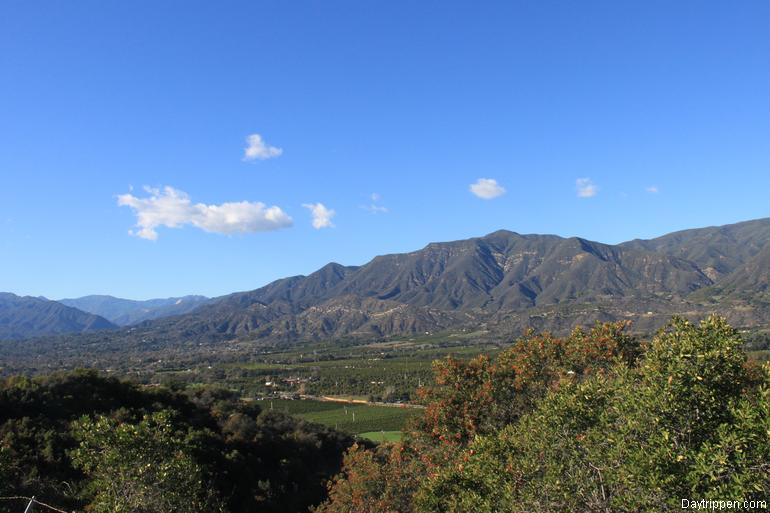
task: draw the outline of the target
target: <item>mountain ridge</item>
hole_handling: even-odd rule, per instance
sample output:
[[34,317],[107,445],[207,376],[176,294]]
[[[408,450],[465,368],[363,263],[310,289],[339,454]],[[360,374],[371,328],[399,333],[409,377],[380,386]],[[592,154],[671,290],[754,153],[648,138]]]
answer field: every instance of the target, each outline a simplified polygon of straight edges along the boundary
[[117,326],[100,316],[84,312],[75,308],[53,301],[38,297],[20,296],[5,292],[0,292],[0,340],[12,340],[44,335],[93,332],[94,331],[115,329]]
[[59,303],[76,308],[80,310],[100,316],[119,326],[126,326],[153,319],[187,313],[211,300],[207,297],[198,295],[190,295],[179,297],[161,298],[145,300],[133,300],[115,297],[110,295],[88,295],[77,298],[67,298],[58,300]]
[[717,308],[740,327],[770,324],[768,293],[770,286],[770,217],[722,226],[684,230],[645,240],[637,239],[613,245],[582,238],[520,233],[501,229],[483,236],[445,242],[432,242],[413,252],[378,255],[363,265],[347,266],[332,262],[312,273],[279,279],[253,290],[238,292],[201,302],[192,309],[157,318],[141,319],[131,326],[146,338],[158,340],[222,340],[235,339],[287,343],[307,340],[384,338],[459,329],[506,333],[532,327],[557,331],[598,320],[632,320],[642,327],[663,322],[672,315],[702,315]]
[[[413,252],[379,255],[359,267],[331,263],[308,275],[280,279],[254,290],[224,296],[190,314],[143,323],[144,330],[190,335],[289,342],[344,337],[358,338],[399,336],[438,330],[468,328],[478,325],[525,329],[534,310],[548,312],[556,320],[569,305],[585,312],[596,308],[596,320],[662,318],[672,314],[702,312],[713,306],[713,291],[721,290],[718,283],[760,254],[770,241],[770,217],[731,225],[681,231],[655,238],[610,245],[578,237],[518,233],[501,229],[480,237],[444,242],[432,242]],[[547,321],[542,327],[559,330],[575,319],[567,317],[560,321]],[[752,317],[758,322],[765,322],[765,310]],[[580,314],[580,319],[590,323],[592,316]],[[755,322],[744,313],[740,315],[744,322]],[[734,294],[728,300],[746,300]]]

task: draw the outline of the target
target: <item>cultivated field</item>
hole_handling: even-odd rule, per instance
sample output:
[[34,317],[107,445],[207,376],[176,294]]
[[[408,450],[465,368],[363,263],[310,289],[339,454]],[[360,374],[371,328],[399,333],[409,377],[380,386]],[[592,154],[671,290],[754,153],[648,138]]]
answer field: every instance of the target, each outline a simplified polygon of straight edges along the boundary
[[393,406],[361,405],[362,404],[348,405],[343,403],[307,400],[265,400],[262,408],[271,409],[298,416],[308,421],[321,424],[378,441],[382,440],[384,431],[386,440],[399,439],[401,431],[409,420],[422,412],[417,409]]

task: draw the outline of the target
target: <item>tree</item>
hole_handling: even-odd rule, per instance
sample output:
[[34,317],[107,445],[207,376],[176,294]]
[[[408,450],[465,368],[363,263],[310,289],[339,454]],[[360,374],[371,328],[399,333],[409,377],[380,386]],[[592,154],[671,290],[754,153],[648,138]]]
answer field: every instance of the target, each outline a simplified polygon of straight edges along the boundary
[[[150,463],[151,469],[162,468],[155,460],[185,472],[168,472],[167,478],[176,476],[186,488],[200,490],[193,477],[198,473],[206,488],[205,496],[197,501],[208,507],[211,497],[225,498],[227,511],[260,511],[266,513],[300,513],[321,502],[326,495],[326,482],[340,470],[344,451],[354,442],[350,436],[300,419],[260,409],[258,404],[240,401],[239,395],[222,388],[196,387],[187,391],[171,391],[162,387],[142,387],[92,372],[77,371],[30,378],[11,378],[0,380],[0,461],[0,488],[4,487],[7,495],[33,495],[69,511],[83,511],[100,493],[103,499],[112,486],[133,484],[138,496],[142,485],[151,490],[153,481],[147,473],[139,474],[136,465]],[[0,512],[14,505],[9,500],[6,506],[0,501]],[[73,458],[79,454],[81,458],[76,467]],[[109,474],[113,462],[115,478]],[[153,416],[162,413],[165,420]]]
[[368,450],[356,444],[349,449],[344,458],[343,472],[329,483],[329,500],[314,510],[314,513],[410,513],[412,509],[412,497],[419,486],[418,477],[426,474],[426,465],[412,443],[399,443],[395,444],[382,444],[374,450]]
[[770,368],[765,367],[761,385],[755,385],[745,365],[739,336],[721,319],[713,316],[696,325],[681,319],[675,319],[654,338],[637,368],[619,359],[613,366],[584,380],[562,383],[517,422],[497,432],[477,438],[428,479],[415,498],[418,512],[459,512],[471,510],[479,512],[526,510],[545,512],[574,511],[600,512],[613,511],[654,512],[680,510],[682,498],[722,499],[726,497],[765,500],[770,489]]
[[419,430],[438,441],[463,445],[472,440],[475,436],[492,433],[515,421],[534,407],[548,392],[565,382],[578,381],[594,374],[603,372],[618,361],[633,365],[641,352],[638,340],[627,333],[628,322],[596,324],[589,332],[577,327],[567,338],[557,338],[548,333],[539,335],[530,330],[508,349],[500,353],[494,361],[483,355],[467,361],[450,358],[433,363],[435,386],[423,388],[421,393],[427,407]]
[[448,512],[458,513],[472,510],[479,513],[490,513],[513,510],[547,512],[576,511],[603,511],[601,487],[603,477],[591,467],[598,462],[586,451],[587,433],[597,426],[603,424],[603,413],[614,394],[607,385],[611,380],[601,378],[578,384],[569,383],[547,396],[534,411],[522,417],[517,424],[512,424],[490,436],[479,437],[455,458],[447,463],[427,481],[416,497],[417,511]]
[[[433,366],[435,384],[419,391],[427,406],[417,426],[402,443],[379,449],[376,454],[359,448],[349,453],[345,460],[342,474],[335,479],[330,487],[330,499],[319,511],[327,512],[368,512],[367,507],[376,507],[383,511],[411,512],[414,504],[413,497],[422,481],[414,476],[424,478],[441,475],[446,464],[468,456],[462,450],[481,435],[493,435],[532,411],[549,392],[594,376],[601,376],[615,364],[632,365],[638,357],[640,350],[638,341],[626,332],[628,323],[598,324],[588,331],[576,329],[568,337],[558,338],[548,334],[538,335],[531,331],[494,359],[484,355],[468,360],[449,358],[435,362]],[[458,504],[456,511],[482,511],[482,505],[471,507],[480,498],[477,494]],[[503,490],[495,486],[483,487],[481,482],[475,482],[473,492]],[[492,482],[501,475],[497,466],[489,464],[486,468],[495,469],[489,476]]]
[[147,415],[137,424],[124,423],[102,416],[93,419],[85,417],[78,421],[74,427],[75,437],[79,442],[79,447],[72,452],[72,459],[75,465],[91,477],[90,490],[93,494],[91,509],[98,513],[147,513],[175,511],[181,513],[197,513],[217,510],[212,496],[208,493],[203,477],[203,470],[195,461],[191,454],[193,448],[188,433],[175,429],[172,412],[162,411]]
[[12,464],[9,452],[7,448],[0,446],[0,494],[10,493],[10,489],[7,484],[11,481],[11,475],[12,471],[11,464]]

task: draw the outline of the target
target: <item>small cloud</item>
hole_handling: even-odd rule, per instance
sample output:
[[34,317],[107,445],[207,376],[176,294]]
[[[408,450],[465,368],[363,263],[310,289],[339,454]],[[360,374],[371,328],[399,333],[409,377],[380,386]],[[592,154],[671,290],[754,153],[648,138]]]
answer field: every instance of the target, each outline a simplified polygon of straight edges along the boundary
[[359,207],[373,214],[382,213],[388,213],[390,209],[377,203],[381,200],[381,195],[377,193],[373,193],[370,195],[371,203],[368,205],[362,205]]
[[268,145],[263,139],[261,135],[256,133],[249,135],[246,139],[247,145],[244,151],[243,161],[264,160],[280,156],[284,151],[280,148]]
[[207,232],[223,234],[265,232],[293,226],[292,219],[277,206],[268,207],[260,202],[227,202],[219,205],[193,204],[189,196],[183,191],[167,186],[162,189],[145,187],[149,197],[139,198],[129,193],[118,196],[118,205],[130,207],[136,215],[136,230],[130,230],[128,234],[149,240],[157,240],[158,234],[156,229],[161,226],[176,228],[188,224]]
[[365,205],[361,206],[361,208],[373,214],[382,213],[388,213],[390,210],[386,207],[374,204],[369,204],[371,205]]
[[578,178],[576,181],[577,196],[583,198],[588,198],[596,196],[598,192],[598,186],[595,185],[590,178]]
[[495,179],[487,178],[479,178],[477,181],[469,186],[469,190],[475,195],[480,198],[488,200],[498,197],[504,194],[506,191]]
[[319,202],[314,204],[303,204],[302,206],[310,210],[312,217],[312,225],[315,229],[330,228],[335,226],[330,220],[336,215],[335,211],[326,207],[326,206]]
[[645,190],[648,193],[655,194],[659,193],[659,188],[656,186],[648,186],[650,187],[646,187]]

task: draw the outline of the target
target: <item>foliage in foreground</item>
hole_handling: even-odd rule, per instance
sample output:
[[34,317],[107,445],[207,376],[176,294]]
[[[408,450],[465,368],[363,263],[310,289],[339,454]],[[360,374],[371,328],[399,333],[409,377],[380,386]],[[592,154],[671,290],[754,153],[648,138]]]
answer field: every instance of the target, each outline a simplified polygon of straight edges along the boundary
[[203,467],[194,459],[195,433],[189,430],[180,432],[174,424],[172,414],[167,410],[146,415],[136,424],[122,423],[115,419],[100,417],[96,419],[85,417],[74,424],[74,435],[80,446],[71,453],[74,465],[93,477],[88,486],[94,496],[90,506],[94,512],[130,513],[147,509],[149,505],[160,511],[175,511],[179,513],[192,513],[212,510],[217,501],[204,487]]
[[353,446],[346,457],[344,471],[330,484],[330,499],[316,510],[320,513],[390,512],[623,511],[680,511],[682,499],[767,499],[770,488],[770,368],[756,369],[747,364],[739,336],[720,318],[712,317],[697,325],[676,318],[643,349],[617,324],[598,326],[589,333],[577,331],[565,339],[529,334],[493,361],[481,357],[466,363],[450,360],[436,364],[436,386],[424,393],[431,400],[424,420],[404,442],[373,452]]
[[[316,513],[570,511],[679,511],[681,499],[766,499],[770,490],[770,368],[748,365],[738,335],[721,319],[714,316],[697,325],[676,318],[645,346],[629,335],[623,323],[598,325],[590,331],[576,330],[566,338],[529,333],[495,358],[481,356],[465,361],[450,358],[434,363],[435,384],[421,391],[427,408],[402,442],[372,448],[353,443],[346,435],[240,401],[229,391],[202,387],[183,393],[139,387],[86,372],[37,378],[13,378],[0,383],[0,494],[36,495],[65,508],[98,512],[300,512],[324,499],[324,482],[339,471],[344,450],[344,468],[328,485],[328,500],[316,507]],[[17,504],[0,503],[0,511],[17,511]]]
[[[343,450],[353,443],[349,436],[275,412],[261,412],[258,406],[241,403],[238,397],[225,389],[199,388],[185,395],[162,389],[145,389],[89,372],[35,378],[13,378],[0,383],[0,492],[5,495],[32,495],[66,509],[116,513],[193,512],[300,512],[324,499],[324,482],[340,468]],[[19,511],[18,503],[0,501],[0,511]]]

